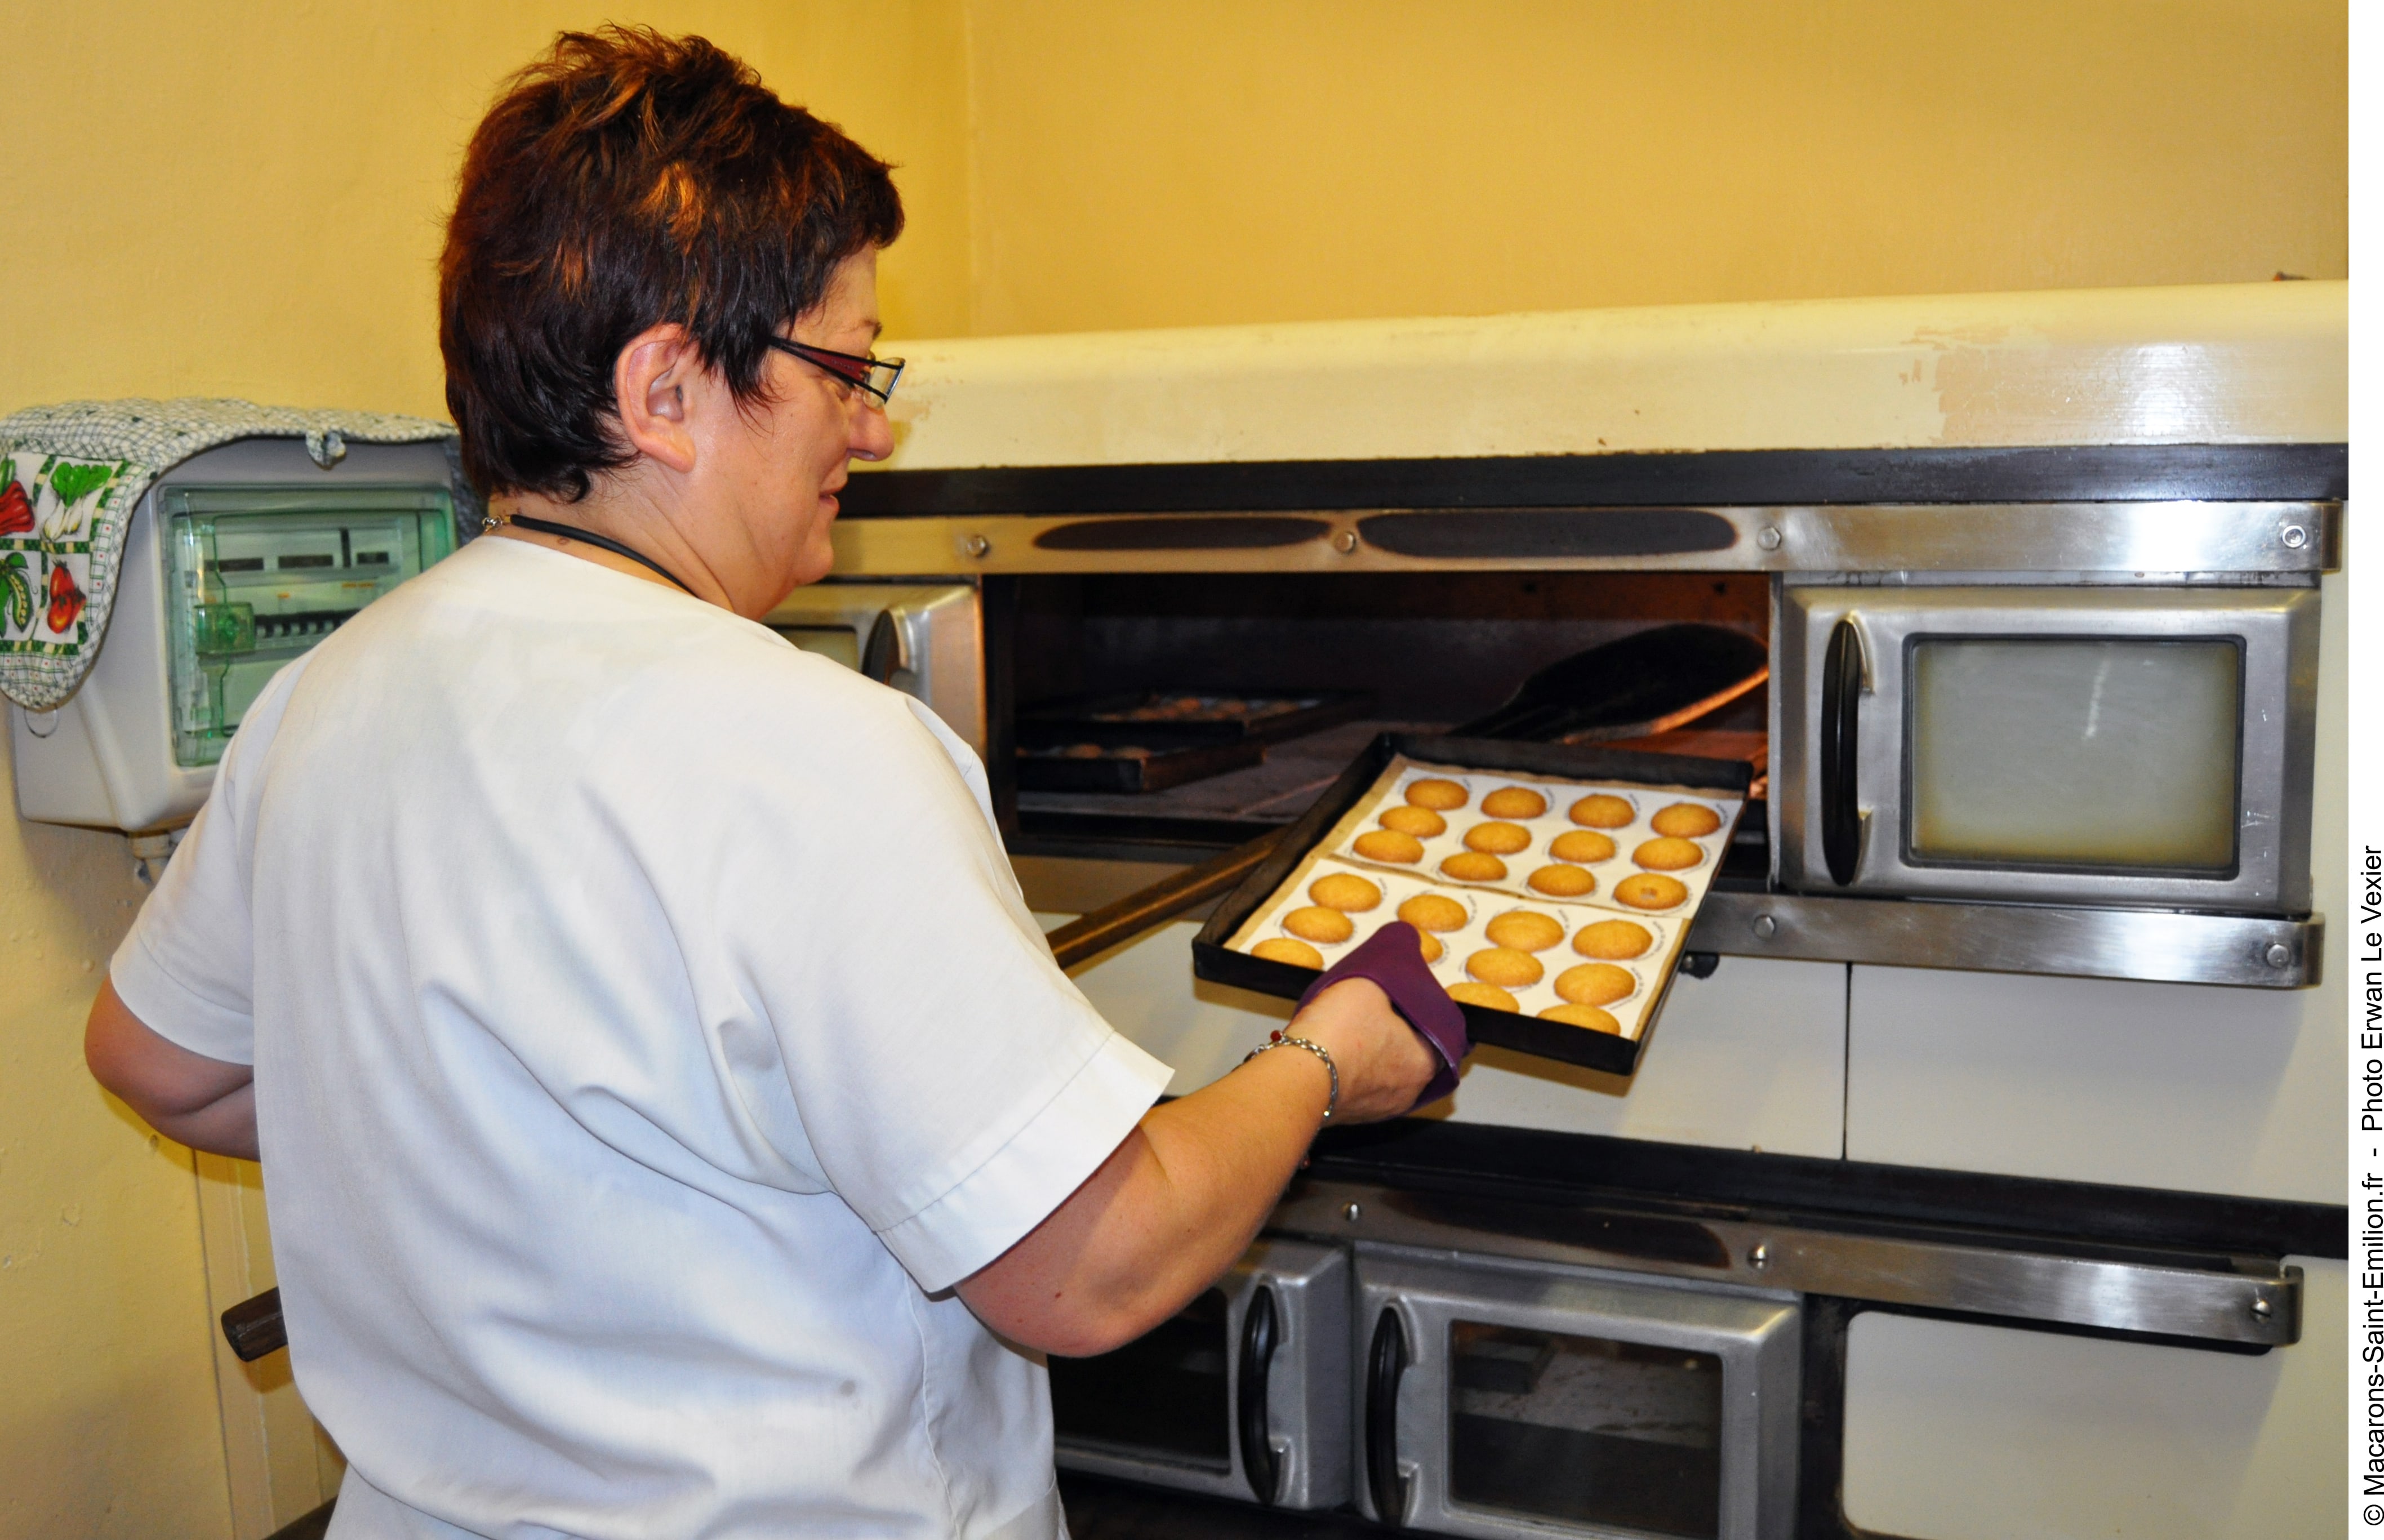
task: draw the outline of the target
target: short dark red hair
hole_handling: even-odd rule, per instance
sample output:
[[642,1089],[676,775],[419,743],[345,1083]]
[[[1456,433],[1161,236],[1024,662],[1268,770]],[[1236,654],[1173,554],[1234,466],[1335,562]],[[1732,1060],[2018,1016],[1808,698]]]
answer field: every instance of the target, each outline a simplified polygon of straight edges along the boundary
[[700,37],[668,37],[645,28],[607,27],[591,33],[568,32],[511,81],[471,139],[441,263],[441,334],[449,408],[460,431],[465,469],[482,494],[528,491],[577,502],[597,476],[635,459],[617,435],[612,369],[627,342],[660,321],[677,321],[740,401],[760,396],[768,337],[817,307],[838,264],[900,235],[904,216],[888,168],[834,127],[771,93],[750,67]]

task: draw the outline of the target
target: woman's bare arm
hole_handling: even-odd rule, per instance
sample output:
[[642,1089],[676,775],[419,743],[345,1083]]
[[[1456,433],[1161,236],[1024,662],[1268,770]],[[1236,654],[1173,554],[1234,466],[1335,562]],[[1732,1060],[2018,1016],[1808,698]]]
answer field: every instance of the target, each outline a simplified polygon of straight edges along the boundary
[[[960,1295],[987,1324],[1013,1341],[1065,1357],[1099,1353],[1134,1339],[1179,1310],[1242,1255],[1281,1195],[1321,1124],[1331,1086],[1324,1064],[1306,1049],[1287,1047],[1261,1054],[1208,1087],[1150,1111],[1111,1155],[1061,1207],[1000,1258],[957,1285]],[[1291,1029],[1327,1049],[1342,1079],[1336,1123],[1372,1122],[1406,1112],[1436,1070],[1438,1062],[1372,983],[1356,978],[1326,991],[1296,1019]]]
[[190,1051],[152,1031],[123,1002],[105,980],[86,1023],[85,1057],[93,1077],[161,1134],[194,1149],[252,1160],[258,1157],[252,1067],[217,1061]]

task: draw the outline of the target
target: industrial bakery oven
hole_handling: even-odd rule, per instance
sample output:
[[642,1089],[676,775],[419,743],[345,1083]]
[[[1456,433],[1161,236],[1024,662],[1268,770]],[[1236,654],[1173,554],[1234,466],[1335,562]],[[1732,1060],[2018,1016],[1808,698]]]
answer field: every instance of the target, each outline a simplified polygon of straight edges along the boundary
[[[1224,1373],[1197,1458],[1063,1416],[1062,1459],[1107,1503],[1155,1486],[1333,1509],[1445,1534],[2273,1534],[2331,1521],[2300,1450],[2341,1448],[2340,982],[2325,967],[2325,913],[2341,912],[2341,290],[2282,286],[2081,296],[2004,296],[1269,332],[913,346],[919,403],[890,470],[855,478],[838,532],[840,576],[964,580],[983,597],[988,765],[1030,902],[1074,926],[1080,983],[1111,1018],[1177,1066],[1179,1092],[1227,1070],[1283,1007],[1194,978],[1182,876],[1286,826],[1375,735],[1522,720],[1517,701],[1571,657],[1619,659],[1559,737],[1745,761],[1756,783],[1634,1073],[1603,1074],[1485,1049],[1433,1117],[1331,1137],[1270,1229],[1347,1258],[1347,1485],[1254,1486],[1285,1424],[1244,1435],[1233,1290],[1173,1339]],[[1728,1436],[1700,1412],[1665,1521],[1631,1517],[1594,1478],[1534,1497],[1483,1482],[1467,1456],[1562,1431],[1555,1412],[1462,1442],[1452,1397],[1548,1356],[1565,1380],[1636,1375],[1660,1398],[1722,1383],[1795,1411],[1791,1433]],[[1317,699],[1334,691],[1369,703],[1222,773],[1148,790],[1050,791],[1020,785],[1019,726],[1059,702]],[[1729,1355],[1663,1335],[1683,1298],[1772,1322],[1759,1368],[1695,1379]],[[1699,674],[1633,692],[1719,632],[1755,648],[1757,667]],[[1596,1328],[1509,1309],[1519,1265],[1548,1298],[1601,1298]],[[1419,1248],[1459,1270],[1409,1298],[1378,1261]],[[1384,1423],[1381,1343],[1404,1360]]]

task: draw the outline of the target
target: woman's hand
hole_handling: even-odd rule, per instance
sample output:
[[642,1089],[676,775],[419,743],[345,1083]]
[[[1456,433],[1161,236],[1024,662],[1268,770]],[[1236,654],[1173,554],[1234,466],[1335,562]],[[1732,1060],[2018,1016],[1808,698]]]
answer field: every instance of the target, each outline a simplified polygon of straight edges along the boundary
[[[1340,1099],[1332,1119],[1336,1123],[1367,1123],[1397,1116],[1409,1110],[1441,1065],[1438,1057],[1413,1027],[1393,1009],[1384,991],[1369,979],[1351,977],[1323,991],[1292,1020],[1287,1033],[1314,1041],[1331,1055],[1340,1080]],[[1274,1049],[1298,1055],[1305,1049]]]
[[[1015,1342],[1065,1357],[1101,1353],[1133,1340],[1179,1310],[1245,1251],[1308,1151],[1325,1112],[1332,1079],[1317,1056],[1295,1046],[1260,1053],[1208,1087],[1154,1109],[1074,1193],[1008,1252],[958,1285],[960,1296],[989,1327]],[[1314,1041],[1332,1056],[1341,1085],[1335,1123],[1379,1121],[1407,1112],[1437,1071],[1439,1061],[1372,981],[1355,977],[1325,990],[1294,1018],[1289,1032]]]

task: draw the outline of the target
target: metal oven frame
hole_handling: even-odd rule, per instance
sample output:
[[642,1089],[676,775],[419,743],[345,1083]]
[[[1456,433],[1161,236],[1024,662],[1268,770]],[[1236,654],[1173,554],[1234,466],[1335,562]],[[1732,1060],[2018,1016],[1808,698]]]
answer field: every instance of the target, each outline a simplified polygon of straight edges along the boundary
[[[1774,451],[895,471],[853,478],[837,531],[839,574],[971,574],[985,591],[996,805],[1007,758],[1007,615],[1013,579],[1034,574],[1613,571],[1764,573],[1779,616],[1790,583],[1911,589],[1964,582],[2093,588],[2309,589],[2341,565],[2348,452],[2341,443]],[[1854,1528],[1843,1505],[1847,1324],[1874,1310],[2229,1353],[2263,1353],[2299,1340],[2303,1278],[2284,1258],[2346,1256],[2346,1211],[2331,1206],[1881,1165],[1462,1124],[1414,1122],[1331,1133],[1276,1211],[1269,1233],[1357,1248],[1394,1247],[1679,1280],[1794,1298],[1802,1313],[1794,1534],[1802,1540],[1885,1540]],[[1901,899],[1793,891],[1772,879],[1718,883],[1685,943],[1697,953],[2291,989],[2322,978],[2325,921],[2316,913],[2195,913],[2095,895],[2057,903]],[[1141,895],[1082,922],[1111,946],[1172,911]],[[1201,866],[1181,880],[1216,892],[1235,878]]]
[[[1880,586],[1948,581],[1955,574],[2057,586],[2307,586],[2341,566],[2348,448],[2339,443],[1975,449],[1830,450],[892,471],[854,476],[835,534],[839,577],[972,574],[986,591],[987,764],[998,810],[1009,808],[1008,579],[1028,574],[1587,571],[1759,572],[1772,576],[1776,616],[1789,580]],[[1794,892],[1775,881],[1752,889],[1721,885],[1707,898],[1688,944],[1695,952],[2281,988],[2307,987],[2323,977],[2324,917],[2306,913],[2196,913],[2120,902],[1916,901]]]

